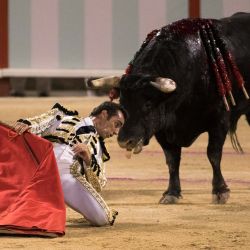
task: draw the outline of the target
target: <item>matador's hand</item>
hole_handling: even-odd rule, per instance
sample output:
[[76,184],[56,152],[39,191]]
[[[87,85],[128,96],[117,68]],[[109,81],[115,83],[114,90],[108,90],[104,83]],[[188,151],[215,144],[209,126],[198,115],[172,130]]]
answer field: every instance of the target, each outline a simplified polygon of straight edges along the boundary
[[26,131],[29,131],[30,127],[30,126],[24,123],[20,122],[16,122],[13,126],[13,130],[17,132],[17,133],[21,135],[22,134]]
[[75,145],[74,145],[72,149],[74,153],[78,156],[82,158],[86,165],[90,165],[91,161],[91,154],[89,150],[87,145],[83,143],[79,143]]

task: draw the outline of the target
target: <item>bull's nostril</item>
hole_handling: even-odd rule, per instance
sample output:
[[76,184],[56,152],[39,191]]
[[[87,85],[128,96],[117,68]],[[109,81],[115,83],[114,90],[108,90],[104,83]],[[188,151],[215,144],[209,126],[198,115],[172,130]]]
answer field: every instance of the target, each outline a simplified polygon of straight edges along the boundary
[[128,140],[127,143],[126,143],[128,147],[133,145],[133,140]]

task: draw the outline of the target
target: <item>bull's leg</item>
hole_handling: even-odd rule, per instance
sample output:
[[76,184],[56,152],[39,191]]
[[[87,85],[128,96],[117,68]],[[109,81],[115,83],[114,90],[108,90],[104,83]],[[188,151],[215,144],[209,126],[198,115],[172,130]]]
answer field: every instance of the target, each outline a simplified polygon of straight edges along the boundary
[[212,184],[213,188],[212,191],[213,199],[213,203],[220,204],[225,204],[229,198],[230,190],[227,185],[223,177],[221,170],[221,165],[222,151],[226,136],[226,131],[221,131],[223,130],[217,131],[219,130],[210,132],[209,133],[209,140],[208,144],[207,151],[208,158],[212,166],[213,170],[213,177]]
[[177,147],[172,145],[164,145],[164,148],[163,148],[166,160],[169,170],[169,184],[168,189],[164,192],[162,197],[159,202],[159,203],[164,204],[170,204],[177,203],[182,196],[181,195],[181,189],[179,175],[180,158],[181,152],[181,147]]

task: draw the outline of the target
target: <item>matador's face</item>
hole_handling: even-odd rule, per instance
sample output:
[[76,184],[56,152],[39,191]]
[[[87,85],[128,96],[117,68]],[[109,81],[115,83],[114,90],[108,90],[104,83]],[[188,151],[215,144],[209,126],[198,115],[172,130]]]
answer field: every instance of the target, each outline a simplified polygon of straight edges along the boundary
[[108,118],[108,114],[106,110],[103,110],[98,116],[98,120],[95,124],[96,129],[99,135],[105,139],[106,138],[108,138],[118,134],[125,121],[125,119],[123,113],[120,111],[117,112],[117,114]]

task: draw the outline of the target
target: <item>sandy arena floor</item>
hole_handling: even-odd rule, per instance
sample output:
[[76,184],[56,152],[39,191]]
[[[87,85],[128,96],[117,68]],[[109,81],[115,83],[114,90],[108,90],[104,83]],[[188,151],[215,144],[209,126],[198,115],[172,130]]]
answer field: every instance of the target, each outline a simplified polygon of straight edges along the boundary
[[[78,214],[68,208],[67,213],[67,221],[66,236],[59,238],[51,239],[31,237],[12,237],[0,236],[0,249],[28,249],[37,250],[92,249],[96,250],[107,249],[136,249],[140,250],[149,249],[182,249],[186,250],[193,249],[238,249],[242,250],[250,249],[250,129],[243,116],[238,125],[238,138],[246,154],[238,154],[234,151],[228,138],[225,145],[222,163],[223,174],[231,190],[231,197],[226,205],[211,205],[211,181],[212,171],[206,156],[207,134],[202,135],[190,148],[183,149],[181,169],[181,179],[183,199],[176,205],[159,205],[158,201],[166,188],[168,180],[168,173],[160,147],[153,138],[149,146],[145,147],[142,153],[127,160],[124,152],[118,146],[115,139],[107,140],[107,146],[111,154],[112,159],[107,166],[108,183],[103,195],[108,204],[119,211],[119,215],[114,226],[100,228],[92,227]],[[51,97],[45,98],[27,97],[25,98],[0,98],[0,120],[12,123],[18,118],[36,115],[46,111],[52,107],[54,103],[58,102],[67,107],[78,110],[82,116],[87,115],[93,107],[107,99],[103,97]]]

